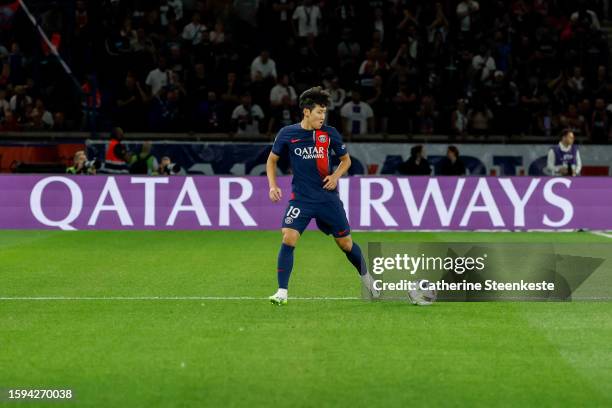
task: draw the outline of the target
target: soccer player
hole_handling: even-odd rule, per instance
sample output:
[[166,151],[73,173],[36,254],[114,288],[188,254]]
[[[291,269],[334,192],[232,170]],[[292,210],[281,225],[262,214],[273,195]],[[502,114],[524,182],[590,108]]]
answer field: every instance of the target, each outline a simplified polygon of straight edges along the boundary
[[[359,245],[352,240],[347,218],[337,190],[337,184],[340,177],[348,171],[351,161],[340,135],[335,128],[323,125],[330,100],[330,94],[318,86],[305,91],[299,98],[299,107],[303,114],[302,122],[281,128],[277,135],[267,161],[266,168],[269,185],[269,196],[272,202],[278,202],[283,196],[276,180],[276,167],[281,156],[288,154],[293,174],[292,189],[289,204],[283,216],[282,229],[282,242],[278,257],[278,291],[268,299],[277,306],[287,304],[287,292],[289,279],[293,268],[294,250],[299,238],[313,217],[318,228],[327,235],[331,234],[340,248],[359,273],[362,281],[373,297],[378,297],[380,293],[373,288],[373,280],[369,273]],[[340,158],[340,163],[335,172],[331,173],[330,151]]]

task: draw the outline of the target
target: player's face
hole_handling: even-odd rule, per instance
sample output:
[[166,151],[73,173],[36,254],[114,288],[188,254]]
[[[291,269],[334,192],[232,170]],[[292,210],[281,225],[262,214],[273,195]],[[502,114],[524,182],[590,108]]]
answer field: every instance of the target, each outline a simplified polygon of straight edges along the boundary
[[311,126],[316,129],[320,129],[322,126],[325,120],[326,111],[326,107],[316,105],[314,109],[310,110],[310,114],[309,115],[308,120]]

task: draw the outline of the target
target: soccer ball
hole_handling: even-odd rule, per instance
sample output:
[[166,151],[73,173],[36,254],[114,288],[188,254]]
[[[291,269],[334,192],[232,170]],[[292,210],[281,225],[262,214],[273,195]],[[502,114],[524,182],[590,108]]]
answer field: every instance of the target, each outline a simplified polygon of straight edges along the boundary
[[430,305],[436,300],[437,296],[437,291],[435,288],[431,289],[421,289],[421,287],[428,287],[429,281],[423,279],[416,282],[416,289],[408,291],[408,296],[412,304],[421,306]]

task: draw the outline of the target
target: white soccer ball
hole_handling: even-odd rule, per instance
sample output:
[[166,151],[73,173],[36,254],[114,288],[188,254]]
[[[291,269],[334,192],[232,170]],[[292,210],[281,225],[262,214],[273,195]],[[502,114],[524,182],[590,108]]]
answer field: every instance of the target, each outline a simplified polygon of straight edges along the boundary
[[412,304],[422,306],[431,305],[436,300],[437,296],[437,291],[435,288],[429,289],[429,281],[423,279],[416,282],[416,289],[408,291],[408,296]]

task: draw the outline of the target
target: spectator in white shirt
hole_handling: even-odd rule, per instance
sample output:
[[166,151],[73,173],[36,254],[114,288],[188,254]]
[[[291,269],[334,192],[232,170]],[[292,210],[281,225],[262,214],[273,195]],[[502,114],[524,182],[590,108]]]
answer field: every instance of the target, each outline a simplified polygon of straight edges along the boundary
[[595,30],[600,30],[601,26],[598,18],[595,12],[586,8],[586,6],[582,6],[580,10],[575,12],[571,14],[570,18],[572,22],[576,22],[581,21],[588,22],[590,29]]
[[491,50],[481,46],[481,49],[479,53],[473,57],[472,62],[472,67],[475,71],[476,74],[480,73],[480,81],[486,84],[490,84],[493,76],[496,70],[496,64],[494,59],[491,55]]
[[207,29],[205,25],[201,24],[201,15],[197,12],[193,14],[191,23],[187,24],[184,28],[182,34],[182,38],[189,43],[194,46],[200,44],[202,41],[202,35]]
[[319,23],[322,17],[319,7],[313,4],[312,0],[304,0],[303,5],[298,6],[295,10],[292,18],[295,23],[297,20],[297,28],[294,26],[295,31],[300,38],[305,38],[310,35],[317,37],[319,33]]
[[372,131],[374,122],[374,116],[372,108],[365,102],[360,101],[361,96],[358,90],[351,91],[351,100],[342,107],[340,113],[343,119],[344,129],[344,133],[347,137],[364,134]]
[[53,127],[54,123],[53,116],[45,107],[42,99],[37,99],[35,103],[35,108],[33,112],[33,116],[35,114],[40,115],[41,120],[45,127],[49,129]]
[[169,22],[168,14],[170,10],[170,6],[167,4],[167,0],[161,0],[160,3],[159,9],[159,13],[160,23],[162,27],[167,27]]
[[149,88],[152,96],[156,96],[162,88],[170,84],[171,82],[171,77],[170,73],[167,69],[167,65],[166,58],[162,56],[159,56],[158,68],[157,68],[149,72],[145,82]]
[[289,76],[286,74],[284,74],[279,77],[278,83],[271,89],[270,94],[270,103],[272,107],[277,107],[283,104],[283,97],[288,96],[290,100],[290,105],[294,107],[297,103],[297,95],[294,88],[289,85]]
[[10,110],[10,105],[8,101],[6,99],[6,89],[2,88],[0,88],[0,120],[1,122],[4,118],[5,112],[6,111]]
[[168,5],[172,8],[177,21],[178,21],[182,20],[183,16],[183,1],[181,0],[168,0]]
[[460,23],[460,28],[461,32],[465,33],[469,33],[471,29],[472,19],[473,14],[479,11],[479,3],[475,1],[471,0],[464,0],[457,5],[456,12],[458,18]]
[[583,77],[581,67],[577,66],[574,69],[574,73],[572,77],[568,81],[567,83],[570,89],[575,93],[579,95],[583,94],[585,90],[585,78]]
[[270,58],[269,51],[263,50],[253,61],[251,65],[251,77],[252,81],[276,80],[277,76],[276,66],[275,61]]
[[242,96],[242,103],[234,109],[231,117],[234,128],[238,134],[257,135],[260,133],[260,123],[264,118],[264,113],[260,106],[256,104],[252,104],[252,99],[250,94],[247,93]]
[[11,98],[9,102],[10,108],[12,112],[22,111],[25,110],[25,106],[32,104],[32,98],[26,94],[26,87],[22,85],[17,85],[15,88],[15,93]]
[[214,31],[210,32],[210,40],[211,44],[216,45],[223,44],[225,41],[224,26],[222,22],[218,21],[215,25]]

